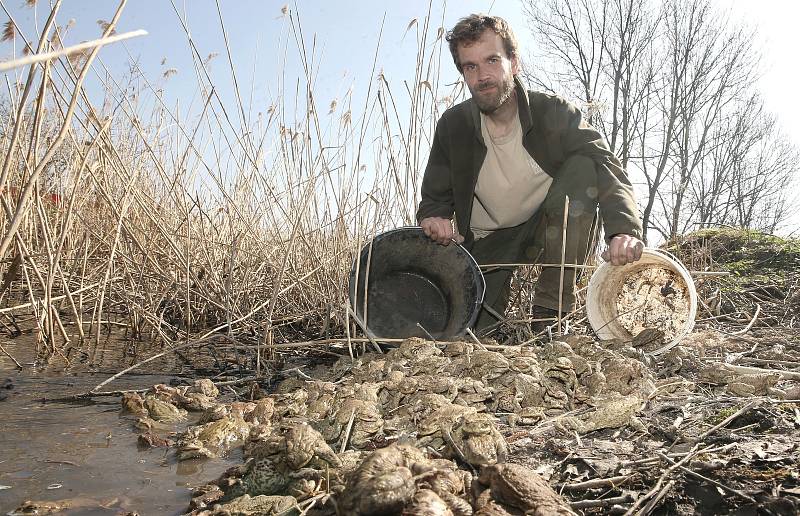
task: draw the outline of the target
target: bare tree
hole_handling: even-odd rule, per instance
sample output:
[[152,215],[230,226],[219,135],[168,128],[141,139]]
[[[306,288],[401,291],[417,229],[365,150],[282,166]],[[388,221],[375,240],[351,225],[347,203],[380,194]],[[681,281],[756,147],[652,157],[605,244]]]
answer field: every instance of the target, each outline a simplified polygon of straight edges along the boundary
[[600,90],[603,62],[603,41],[607,38],[608,24],[608,4],[602,0],[579,0],[575,2],[566,2],[562,0],[524,0],[523,11],[531,24],[534,36],[542,53],[533,60],[537,63],[536,69],[527,71],[527,77],[533,83],[549,91],[565,91],[569,97],[579,99],[586,109],[589,123],[597,126],[600,101]]
[[698,224],[724,223],[769,229],[785,218],[785,186],[791,182],[796,160],[779,158],[797,155],[797,150],[780,134],[755,93],[754,86],[760,66],[760,56],[754,48],[755,33],[732,22],[708,0],[578,0],[522,0],[538,48],[533,60],[537,67],[525,71],[530,82],[559,93],[582,105],[590,122],[603,133],[635,181],[647,187],[641,206],[646,239],[649,229],[668,239]]

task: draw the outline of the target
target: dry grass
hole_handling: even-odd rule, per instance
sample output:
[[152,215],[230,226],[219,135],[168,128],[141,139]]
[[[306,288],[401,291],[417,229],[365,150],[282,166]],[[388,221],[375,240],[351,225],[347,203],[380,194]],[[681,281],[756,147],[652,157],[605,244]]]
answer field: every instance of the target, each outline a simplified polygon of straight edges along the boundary
[[[296,85],[283,84],[269,111],[257,117],[239,86],[230,47],[225,54],[238,100],[226,105],[208,69],[210,58],[201,56],[187,35],[198,77],[199,110],[183,112],[164,103],[161,85],[137,76],[141,88],[133,91],[107,71],[94,48],[79,59],[60,59],[29,67],[11,92],[0,137],[3,160],[1,185],[4,216],[0,249],[4,275],[0,314],[8,331],[14,331],[19,314],[33,312],[43,351],[52,354],[98,341],[104,328],[122,323],[133,337],[162,341],[170,347],[219,335],[256,349],[260,362],[273,344],[345,334],[347,278],[355,251],[375,233],[387,228],[412,223],[421,169],[439,112],[461,94],[456,90],[441,95],[438,72],[443,40],[429,16],[414,27],[419,48],[414,78],[397,90],[375,69],[364,104],[355,106],[348,96],[331,105],[314,97],[317,55],[294,12],[287,12],[287,54],[297,54],[305,72]],[[55,24],[60,2],[56,3],[35,47],[38,54],[60,44],[63,33]],[[95,106],[82,89],[86,77],[98,78],[107,97]],[[101,24],[105,36],[112,34],[125,5],[122,1],[111,21]],[[28,42],[12,20],[5,30]],[[399,94],[411,109],[397,108]],[[221,10],[219,24],[226,35]]]

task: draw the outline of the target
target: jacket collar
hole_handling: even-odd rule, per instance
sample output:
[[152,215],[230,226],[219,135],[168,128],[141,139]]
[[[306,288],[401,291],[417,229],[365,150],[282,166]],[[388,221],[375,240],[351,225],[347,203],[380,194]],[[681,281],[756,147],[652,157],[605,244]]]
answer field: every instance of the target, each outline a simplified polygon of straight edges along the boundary
[[[514,75],[514,82],[518,107],[518,114],[520,121],[523,134],[526,134],[533,126],[527,91],[518,75]],[[481,143],[484,143],[481,128],[481,121],[480,112],[474,99],[470,99],[470,107],[475,135]]]

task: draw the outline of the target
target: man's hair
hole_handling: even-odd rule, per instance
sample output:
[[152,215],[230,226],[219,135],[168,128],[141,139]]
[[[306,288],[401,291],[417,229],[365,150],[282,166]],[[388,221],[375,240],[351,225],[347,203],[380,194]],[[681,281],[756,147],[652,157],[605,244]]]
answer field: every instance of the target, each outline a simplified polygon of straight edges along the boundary
[[460,73],[464,73],[458,57],[458,44],[472,44],[479,39],[485,30],[492,30],[501,37],[507,56],[511,58],[518,56],[518,43],[512,30],[504,19],[499,17],[480,14],[472,14],[459,20],[453,28],[447,33],[446,38],[449,44],[449,48],[456,67]]

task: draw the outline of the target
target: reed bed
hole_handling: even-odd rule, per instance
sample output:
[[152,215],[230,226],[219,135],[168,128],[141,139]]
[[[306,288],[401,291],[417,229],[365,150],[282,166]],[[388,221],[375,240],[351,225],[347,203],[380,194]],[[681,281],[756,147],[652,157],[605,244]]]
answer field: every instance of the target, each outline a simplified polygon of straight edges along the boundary
[[[225,102],[209,69],[212,56],[201,56],[182,21],[194,59],[198,98],[185,112],[165,102],[161,83],[137,75],[134,88],[108,71],[99,48],[22,67],[18,82],[9,85],[5,119],[0,135],[3,162],[0,182],[3,217],[0,256],[3,274],[0,319],[9,333],[35,326],[38,348],[44,355],[65,354],[65,348],[95,345],[108,329],[124,327],[129,337],[162,343],[168,348],[216,341],[252,351],[259,369],[279,344],[355,335],[346,311],[347,280],[354,255],[373,234],[392,227],[412,223],[425,156],[440,112],[464,95],[461,84],[442,86],[439,74],[444,35],[430,15],[409,27],[407,35],[415,35],[418,49],[413,77],[394,88],[374,61],[372,77],[364,79],[365,100],[357,105],[351,95],[328,107],[315,97],[318,60],[314,37],[304,33],[298,16],[286,11],[285,55],[298,58],[304,73],[294,81],[278,81],[278,93],[269,109],[259,115],[237,81],[237,64],[220,9],[219,20],[227,48],[216,60],[227,60],[236,102]],[[60,48],[65,29],[57,24],[61,2],[57,0],[41,33],[28,38],[11,17],[15,37],[34,55]],[[103,38],[111,37],[126,5],[124,0],[103,28]],[[83,89],[87,78],[98,83],[105,97],[94,103]]]

